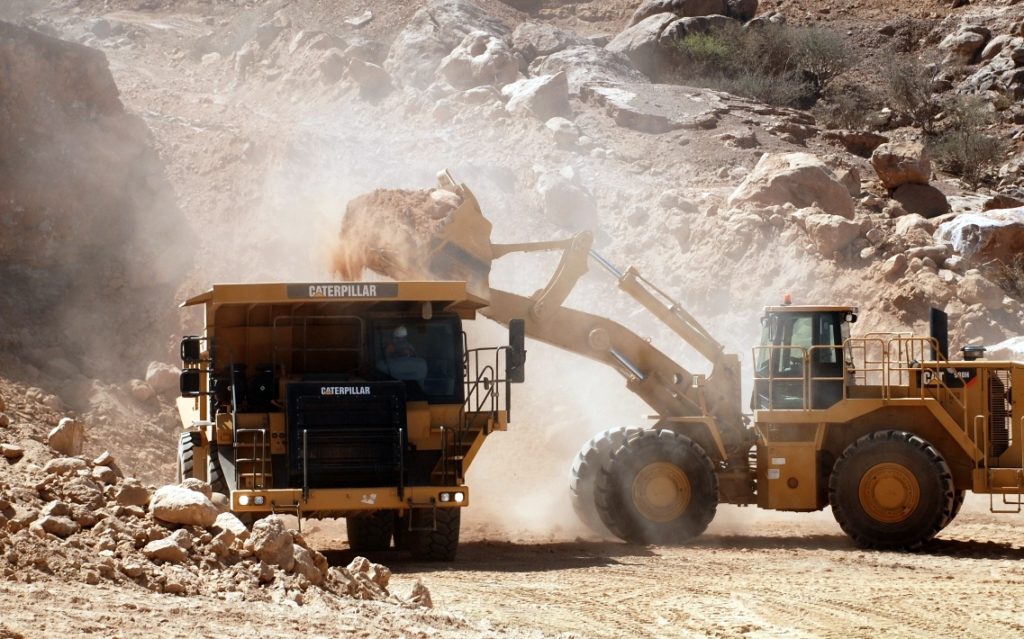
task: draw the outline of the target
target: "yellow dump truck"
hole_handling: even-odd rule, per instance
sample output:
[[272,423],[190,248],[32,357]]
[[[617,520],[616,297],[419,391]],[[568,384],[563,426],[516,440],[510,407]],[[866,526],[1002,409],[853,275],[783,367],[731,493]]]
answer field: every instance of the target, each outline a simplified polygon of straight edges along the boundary
[[386,282],[235,284],[218,285],[182,304],[205,308],[205,332],[182,339],[179,411],[184,428],[178,444],[179,477],[205,480],[228,499],[231,511],[246,519],[277,512],[305,517],[346,517],[351,548],[361,552],[386,549],[393,543],[426,560],[453,560],[458,546],[460,510],[471,502],[465,474],[488,434],[507,429],[510,412],[510,384],[524,380],[523,323],[511,322],[509,346],[471,348],[462,327],[488,302],[468,292],[464,282]]

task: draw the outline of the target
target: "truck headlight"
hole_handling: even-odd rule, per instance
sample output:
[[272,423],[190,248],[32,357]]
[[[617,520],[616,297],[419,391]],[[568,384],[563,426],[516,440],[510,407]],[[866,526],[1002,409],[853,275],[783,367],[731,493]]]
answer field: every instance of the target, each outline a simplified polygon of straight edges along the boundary
[[460,492],[456,492],[455,494],[454,492],[454,501],[457,503],[461,503],[465,500],[465,496],[464,493]]
[[242,495],[238,497],[238,501],[239,505],[244,506],[250,505],[249,504],[250,499],[248,495]]
[[260,506],[264,505],[265,501],[265,497],[261,495],[258,495],[254,497],[253,501],[254,505]]
[[452,497],[451,493],[450,493],[445,492],[440,494],[440,501],[444,503],[450,502]]

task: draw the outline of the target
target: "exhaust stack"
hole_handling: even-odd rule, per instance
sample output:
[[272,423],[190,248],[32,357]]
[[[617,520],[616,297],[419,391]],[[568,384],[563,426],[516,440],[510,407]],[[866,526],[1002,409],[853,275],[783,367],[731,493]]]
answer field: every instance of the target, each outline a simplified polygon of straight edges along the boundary
[[938,361],[941,359],[948,359],[949,348],[948,327],[948,315],[943,311],[934,307],[930,309],[930,336],[938,347],[938,353],[934,352],[935,347],[933,344],[931,356],[933,361]]

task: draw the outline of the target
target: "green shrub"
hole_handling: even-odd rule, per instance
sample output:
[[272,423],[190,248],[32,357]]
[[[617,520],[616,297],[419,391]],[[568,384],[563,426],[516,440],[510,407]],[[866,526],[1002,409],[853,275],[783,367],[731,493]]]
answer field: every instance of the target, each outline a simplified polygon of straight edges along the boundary
[[812,110],[813,114],[818,122],[828,128],[859,130],[867,128],[869,116],[881,108],[882,100],[878,93],[858,81],[841,81],[834,83],[830,83],[821,100],[817,102]]
[[933,98],[932,84],[933,75],[927,67],[919,61],[900,59],[887,66],[884,71],[885,89],[889,105],[896,113],[909,117],[911,121],[927,133],[934,133],[933,119],[941,110],[940,104]]
[[725,90],[779,106],[808,106],[818,99],[834,78],[849,68],[855,59],[850,48],[841,36],[819,29],[799,29],[781,25],[768,25],[754,29],[744,29],[735,24],[705,33],[687,35],[677,45],[677,72],[679,81]]
[[852,49],[845,39],[833,32],[819,29],[805,28],[793,31],[793,45],[796,67],[810,78],[815,94],[820,96],[834,79],[852,67],[855,59]]
[[929,146],[932,157],[941,168],[959,177],[968,185],[973,188],[982,183],[990,169],[997,165],[1005,155],[1006,147],[1003,139],[985,133],[985,129],[991,122],[991,115],[983,101],[977,97],[957,96],[942,102],[943,116],[938,125],[938,131],[929,138]]

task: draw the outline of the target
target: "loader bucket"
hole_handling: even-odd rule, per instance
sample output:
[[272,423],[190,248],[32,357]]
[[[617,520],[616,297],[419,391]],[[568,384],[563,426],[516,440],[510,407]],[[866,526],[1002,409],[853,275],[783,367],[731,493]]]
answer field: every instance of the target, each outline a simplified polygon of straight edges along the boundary
[[348,203],[338,239],[332,255],[332,269],[339,278],[347,281],[360,279],[366,268],[395,280],[435,280],[466,281],[468,293],[489,300],[489,276],[493,254],[490,238],[492,225],[483,215],[476,199],[467,186],[456,183],[446,171],[438,176],[439,188],[428,190],[378,190],[355,198]]
[[430,240],[426,269],[435,279],[466,281],[468,292],[489,300],[489,275],[493,258],[491,239],[492,224],[483,216],[476,198],[467,186],[455,184],[446,171],[439,176],[440,187],[454,192],[462,198],[462,202],[451,214],[444,226]]

